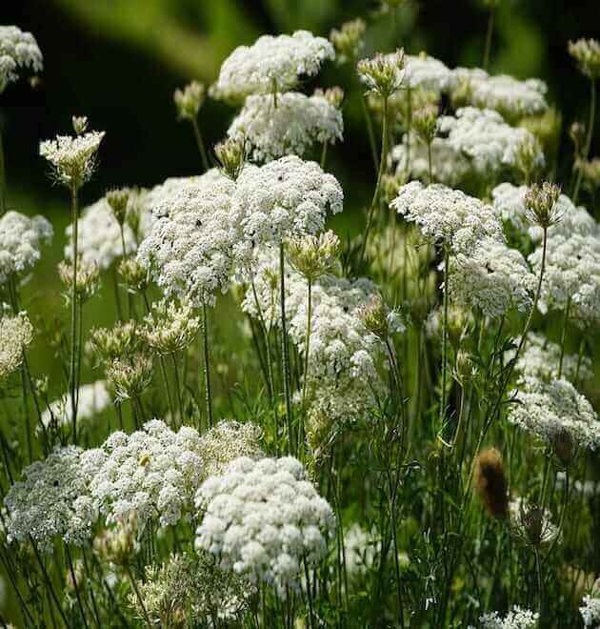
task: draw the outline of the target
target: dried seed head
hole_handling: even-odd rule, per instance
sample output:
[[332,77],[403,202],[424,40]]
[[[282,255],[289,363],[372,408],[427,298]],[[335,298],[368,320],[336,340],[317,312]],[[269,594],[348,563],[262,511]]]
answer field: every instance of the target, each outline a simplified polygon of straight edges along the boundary
[[593,81],[600,78],[600,41],[593,39],[580,39],[575,42],[570,41],[568,44],[568,53],[577,61],[579,68],[582,73]]
[[179,119],[192,121],[195,120],[204,102],[206,94],[206,88],[201,82],[193,81],[181,89],[175,90],[173,97]]
[[490,448],[480,452],[476,459],[474,472],[476,489],[489,515],[496,518],[505,518],[508,513],[508,493],[506,476],[500,452],[495,448]]
[[333,29],[330,34],[329,38],[336,52],[336,60],[341,63],[352,62],[357,59],[363,48],[364,44],[363,38],[366,28],[366,23],[359,18],[354,20],[343,23],[339,29]]
[[224,174],[235,181],[241,172],[246,160],[247,150],[245,138],[239,137],[229,138],[218,144],[214,148],[215,155]]
[[379,95],[385,99],[389,97],[400,89],[404,78],[404,53],[403,49],[398,49],[395,53],[387,54],[377,54],[373,58],[360,60],[357,64],[357,71],[360,78],[367,87],[369,91]]
[[509,507],[510,520],[516,534],[528,544],[538,549],[543,544],[551,542],[558,536],[558,528],[551,522],[549,511],[537,505],[532,505],[522,499],[518,498],[510,502]]
[[121,188],[119,189],[114,189],[107,191],[105,197],[108,204],[112,210],[118,222],[121,226],[124,224],[126,218],[129,201],[132,191],[128,188]]
[[528,212],[529,220],[533,223],[545,229],[557,223],[561,218],[557,211],[556,206],[561,190],[558,185],[547,182],[542,182],[544,183],[531,185],[525,196],[524,202]]

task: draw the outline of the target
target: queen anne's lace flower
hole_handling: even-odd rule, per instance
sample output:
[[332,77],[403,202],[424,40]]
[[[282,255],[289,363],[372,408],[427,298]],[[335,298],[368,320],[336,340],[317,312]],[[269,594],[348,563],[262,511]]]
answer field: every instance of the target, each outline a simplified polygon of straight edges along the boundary
[[35,39],[31,33],[21,31],[17,26],[0,26],[0,95],[8,84],[17,80],[22,69],[28,69],[34,72],[41,72],[43,68],[43,61],[42,54]]
[[[541,312],[545,312],[549,309],[565,310],[569,306],[569,316],[581,323],[597,321],[600,317],[600,239],[594,235],[552,233],[548,239],[547,246],[545,271],[543,279],[541,298],[538,305]],[[535,272],[539,273],[544,248],[540,244],[537,249],[527,258]]]
[[239,458],[232,462],[222,476],[212,476],[203,483],[196,495],[196,506],[203,511],[203,518],[196,532],[196,548],[208,551],[217,557],[220,566],[276,586],[283,595],[287,587],[298,587],[304,560],[310,565],[318,563],[326,554],[326,540],[334,528],[334,514],[327,501],[318,495],[313,485],[308,481],[302,464],[291,456],[277,459],[265,458],[257,461],[247,458]]
[[589,401],[573,387],[571,383],[564,379],[558,379],[547,382],[528,378],[520,390],[513,392],[515,402],[509,407],[508,420],[519,427],[552,444],[568,435],[574,445],[593,450],[600,444],[600,422]]
[[417,55],[405,55],[404,59],[405,63],[405,71],[404,82],[405,86],[411,89],[420,88],[432,91],[439,95],[450,90],[453,86],[456,80],[452,72],[444,63],[437,59],[424,53]]
[[[93,383],[82,385],[77,392],[78,406],[77,417],[78,427],[81,423],[92,419],[101,413],[111,405],[111,397],[106,385],[105,381],[100,380]],[[70,426],[72,421],[71,413],[72,409],[70,395],[65,395],[51,403],[47,409],[43,411],[41,417],[43,425],[48,428],[55,422],[58,427],[66,426]]]
[[199,436],[196,430],[185,426],[174,432],[161,420],[153,420],[146,423],[142,429],[129,435],[122,432],[113,432],[97,452],[103,460],[90,484],[91,496],[98,501],[100,512],[105,515],[108,522],[115,522],[131,513],[135,514],[141,528],[150,520],[157,520],[160,526],[174,525],[188,513],[193,501],[193,497],[203,477],[203,466],[199,451]]
[[343,128],[342,113],[322,95],[316,94],[310,97],[300,93],[290,92],[278,95],[276,106],[272,95],[256,95],[248,97],[242,109],[229,128],[227,133],[231,137],[241,137],[248,143],[251,157],[258,161],[267,161],[291,154],[302,156],[316,143],[334,143],[338,140],[342,140]]
[[50,241],[53,235],[52,225],[42,216],[28,217],[16,211],[9,211],[0,218],[0,285],[6,283],[14,274],[22,274],[30,270],[39,260],[41,256],[41,245]]
[[539,614],[535,612],[520,607],[516,605],[502,617],[497,611],[484,614],[479,619],[482,629],[535,629],[538,625]]
[[498,111],[501,115],[510,120],[515,120],[530,115],[537,115],[543,113],[548,107],[545,97],[547,86],[543,81],[536,79],[519,80],[509,75],[501,75],[491,76],[479,69],[456,68],[453,73],[455,84],[465,82],[469,85],[465,91],[467,103],[479,108]]
[[583,597],[582,605],[579,609],[585,628],[592,628],[600,626],[600,597],[587,595]]
[[449,280],[449,294],[452,301],[461,305],[478,309],[486,316],[495,317],[503,315],[512,308],[522,311],[527,309],[530,305],[536,282],[535,276],[531,273],[523,256],[518,250],[509,248],[501,241],[490,239],[484,239],[471,251],[460,252],[452,259]]
[[551,543],[558,538],[560,532],[558,527],[552,522],[552,515],[549,509],[538,506],[519,496],[512,499],[509,503],[509,522],[512,528],[513,532],[527,544],[538,548],[543,545]]
[[357,523],[355,523],[344,532],[344,556],[347,573],[351,577],[357,577],[365,574],[374,567],[375,562],[381,551],[381,541],[378,537],[375,531],[366,531]]
[[467,251],[484,238],[502,240],[501,226],[494,213],[492,208],[481,201],[458,190],[451,189],[439,184],[424,186],[419,182],[413,181],[401,187],[396,198],[391,202],[391,207],[408,220],[417,224],[425,236],[435,241],[444,243],[456,252]]
[[3,500],[8,513],[7,528],[9,541],[25,542],[31,539],[46,551],[50,551],[52,541],[56,538],[62,538],[66,543],[83,544],[88,540],[91,534],[91,529],[97,518],[96,506],[88,491],[88,485],[97,468],[98,460],[93,451],[87,453],[77,446],[67,446],[53,451],[46,460],[33,462],[23,470],[23,479],[12,486]]
[[33,338],[33,327],[26,313],[21,312],[14,316],[7,315],[0,315],[0,381],[21,366],[23,359],[23,351],[31,342]]
[[296,86],[301,76],[311,76],[316,74],[325,60],[335,58],[334,49],[327,39],[316,37],[311,32],[299,30],[292,35],[281,35],[276,37],[268,35],[261,36],[252,46],[241,46],[235,49],[222,64],[218,80],[211,88],[210,92],[213,97],[239,102],[249,95],[288,91]]
[[[495,187],[492,191],[493,207],[499,219],[505,224],[509,224],[521,233],[528,233],[531,238],[537,241],[542,239],[542,229],[532,224],[528,219],[528,213],[525,203],[525,196],[528,190],[527,186],[516,186],[510,183],[504,182]],[[596,222],[586,209],[580,206],[576,207],[567,195],[561,194],[557,201],[555,211],[560,220],[548,228],[548,233],[550,237],[556,234],[568,235],[575,233],[583,235],[599,233]]]
[[[515,364],[515,371],[519,375],[521,384],[531,379],[538,379],[548,382],[558,377],[558,371],[561,353],[560,345],[550,341],[540,333],[529,332],[526,344]],[[569,380],[585,380],[592,377],[592,364],[589,357],[584,356],[580,358],[576,355],[564,354],[562,365],[562,375]],[[513,358],[515,352],[511,350],[505,353],[507,359]]]
[[[463,154],[469,158],[476,173],[488,179],[496,177],[503,169],[513,170],[517,168],[517,158],[518,150],[523,142],[533,141],[533,137],[529,131],[523,128],[515,128],[508,125],[498,112],[488,109],[481,110],[473,107],[465,107],[457,110],[455,116],[441,116],[438,121],[438,127],[439,133],[455,151]],[[541,150],[533,162],[543,166],[544,157]]]

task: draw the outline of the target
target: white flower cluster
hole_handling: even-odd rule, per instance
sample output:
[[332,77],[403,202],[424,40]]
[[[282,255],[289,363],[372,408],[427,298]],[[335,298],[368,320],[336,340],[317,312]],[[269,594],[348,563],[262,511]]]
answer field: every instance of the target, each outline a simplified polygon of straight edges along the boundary
[[600,443],[600,422],[589,401],[572,386],[565,378],[546,381],[528,379],[522,389],[513,392],[514,402],[508,409],[508,421],[552,444],[563,440],[565,436],[571,439],[574,445],[595,450]]
[[404,58],[404,82],[405,86],[411,89],[423,89],[434,92],[438,95],[448,92],[452,88],[456,82],[453,72],[444,63],[437,59],[424,53],[417,55],[405,55]]
[[89,497],[87,486],[96,467],[95,457],[74,445],[55,449],[45,460],[32,463],[23,470],[23,479],[13,484],[3,500],[8,513],[7,526],[8,541],[26,542],[31,539],[45,551],[50,551],[53,539],[60,536],[66,543],[83,544],[90,536],[92,527],[97,518],[97,511],[93,500]]
[[535,629],[538,625],[539,614],[515,605],[503,617],[496,611],[484,614],[479,619],[482,629]]
[[203,464],[199,452],[200,436],[194,428],[183,426],[176,433],[160,420],[152,420],[143,425],[143,430],[136,431],[129,435],[119,431],[112,433],[101,447],[95,451],[100,461],[97,472],[90,481],[90,494],[98,503],[100,512],[105,515],[108,523],[115,522],[133,512],[142,528],[150,519],[158,519],[160,526],[175,525],[185,514],[193,503],[193,497],[203,477]]
[[483,109],[494,109],[507,119],[516,120],[525,116],[542,114],[548,107],[545,97],[548,88],[543,81],[536,79],[519,80],[509,75],[501,75],[491,76],[481,69],[455,68],[454,73],[455,86],[466,82],[468,86],[465,91],[466,101],[473,106]]
[[251,270],[255,251],[268,244],[280,242],[284,237],[318,233],[323,230],[327,214],[342,211],[343,192],[335,177],[323,172],[316,162],[306,162],[295,156],[287,156],[261,166],[246,165],[235,182],[214,170],[177,186],[152,207],[156,220],[149,235],[140,245],[138,256],[141,263],[152,270],[157,282],[167,295],[175,295],[188,300],[196,306],[204,302],[212,303],[216,290],[226,291],[235,273]]
[[33,338],[33,327],[26,313],[21,312],[16,315],[12,316],[5,314],[0,315],[0,381],[20,367],[23,361],[23,353],[25,349],[31,342]]
[[[101,413],[111,405],[111,396],[105,381],[100,380],[93,383],[82,385],[76,394],[76,398],[78,401],[77,422],[79,427],[84,422],[92,419]],[[47,409],[42,412],[41,419],[44,426],[48,428],[55,424],[57,427],[70,426],[72,419],[72,411],[70,393],[52,402]]]
[[[367,279],[350,280],[324,275],[313,284],[310,339],[309,348],[310,373],[309,387],[313,394],[315,408],[325,412],[331,420],[348,421],[364,415],[374,402],[373,392],[380,389],[382,383],[377,368],[384,351],[382,342],[366,329],[360,317],[360,311],[377,292],[374,284]],[[275,252],[267,251],[261,258],[259,269],[253,281],[254,287],[248,288],[242,305],[242,309],[256,318],[262,317],[268,327],[279,326],[281,322],[279,294],[279,266]],[[307,315],[307,283],[301,274],[286,265],[286,315],[289,338],[303,355],[306,347]]]
[[377,559],[381,552],[381,541],[374,530],[370,531],[364,530],[358,523],[354,523],[344,532],[344,557],[346,569],[349,576],[354,577],[358,577],[365,574],[374,567]]
[[[438,128],[440,136],[457,152],[467,156],[471,162],[473,170],[480,176],[488,179],[492,179],[504,170],[513,171],[517,166],[517,156],[519,147],[525,142],[533,141],[533,136],[529,131],[523,128],[515,128],[506,123],[499,113],[490,109],[479,109],[472,107],[465,107],[457,110],[455,116],[441,116],[438,121]],[[540,165],[544,164],[544,157],[541,149],[534,161]]]
[[[542,234],[541,228],[532,224],[527,218],[528,214],[525,204],[525,196],[528,190],[527,186],[516,186],[510,183],[504,182],[495,187],[492,191],[493,207],[499,219],[505,224],[509,224],[521,233],[528,234],[532,239],[537,241],[541,240]],[[559,234],[567,236],[573,233],[584,235],[599,233],[596,222],[586,209],[580,206],[576,207],[567,195],[561,194],[556,202],[556,214],[560,218],[559,222],[549,227],[548,232],[550,237]]]
[[583,597],[582,605],[579,609],[585,628],[596,628],[600,626],[600,597],[596,597],[587,595]]
[[0,26],[0,95],[8,84],[19,79],[19,71],[23,69],[30,69],[33,73],[41,72],[43,68],[43,59],[42,54],[35,39],[31,33],[21,31],[17,26]]
[[327,39],[316,37],[311,32],[299,30],[290,35],[281,35],[276,37],[268,35],[260,36],[252,46],[241,46],[235,49],[223,63],[216,83],[211,87],[210,92],[213,97],[239,102],[249,95],[288,91],[297,85],[300,77],[316,75],[325,60],[335,58],[334,49]]
[[257,95],[249,96],[239,114],[233,121],[227,132],[229,137],[241,137],[248,143],[251,158],[257,161],[267,161],[291,154],[302,156],[316,143],[334,143],[343,138],[343,120],[341,111],[327,100],[324,95],[318,94],[310,96],[295,92],[289,92],[278,95],[276,104],[272,95]]
[[460,252],[452,259],[449,276],[449,295],[451,300],[460,305],[477,309],[487,316],[497,318],[513,308],[523,312],[530,306],[537,279],[530,271],[524,257],[518,250],[507,247],[504,242],[488,238],[483,240],[470,252]]
[[207,479],[197,491],[196,506],[203,511],[203,518],[196,532],[196,548],[205,550],[215,555],[221,567],[275,585],[283,595],[287,587],[299,588],[301,570],[304,562],[314,565],[325,556],[327,549],[327,538],[333,531],[335,524],[333,511],[325,499],[319,496],[311,482],[307,480],[305,469],[300,462],[292,457],[264,458],[257,461],[243,457],[232,462],[222,476],[213,476]]
[[152,309],[144,319],[144,325],[141,331],[141,335],[150,348],[154,349],[159,355],[168,355],[185,350],[196,339],[200,326],[200,318],[195,315],[194,308],[187,302],[178,303],[164,299],[152,304]]
[[53,230],[49,221],[41,216],[28,217],[18,212],[10,210],[0,218],[0,285],[6,283],[12,276],[29,271],[39,260],[41,256],[41,245],[50,241],[53,235]]
[[492,208],[478,199],[467,195],[461,191],[452,189],[440,184],[426,186],[415,180],[401,187],[396,198],[391,202],[391,207],[408,220],[417,224],[425,236],[452,248],[453,252],[467,252],[480,241],[486,238],[502,241],[501,226]]
[[[526,344],[519,356],[515,365],[515,371],[520,377],[522,383],[531,379],[549,381],[557,378],[561,352],[560,345],[549,341],[544,335],[529,331]],[[562,374],[567,380],[586,380],[592,377],[592,363],[590,357],[565,354],[563,357]],[[515,351],[506,352],[506,359],[513,359]]]
[[[83,210],[78,221],[78,252],[84,265],[96,265],[102,269],[108,269],[115,259],[135,252],[137,246],[132,229],[125,223],[123,227],[123,235],[121,235],[121,228],[105,198],[103,197]],[[73,226],[69,224],[66,229],[68,241],[63,253],[67,259],[72,259],[73,251]]]
[[[548,237],[545,270],[539,307],[543,313],[550,309],[564,310],[569,306],[569,316],[581,323],[598,321],[600,317],[600,239],[595,235],[553,233]],[[540,245],[528,258],[533,270],[539,274],[544,248]]]

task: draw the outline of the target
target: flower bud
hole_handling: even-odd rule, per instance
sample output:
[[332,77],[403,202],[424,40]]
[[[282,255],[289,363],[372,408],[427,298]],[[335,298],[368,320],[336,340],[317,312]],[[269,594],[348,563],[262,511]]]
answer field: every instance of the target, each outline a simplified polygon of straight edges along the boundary
[[182,89],[175,90],[173,98],[177,110],[178,118],[182,120],[195,120],[205,100],[206,90],[204,85],[196,81],[192,81]]
[[547,182],[540,184],[535,184],[530,187],[525,195],[525,205],[527,209],[530,221],[545,229],[558,222],[561,218],[556,209],[556,205],[561,192],[560,188],[558,185]]
[[359,18],[354,20],[343,23],[339,29],[333,29],[330,34],[329,38],[336,52],[336,58],[340,63],[351,62],[355,60],[359,55],[364,45],[363,36],[366,29],[366,23]]
[[244,138],[240,137],[229,138],[218,144],[214,148],[214,152],[222,171],[235,182],[241,172],[246,160],[246,143]]

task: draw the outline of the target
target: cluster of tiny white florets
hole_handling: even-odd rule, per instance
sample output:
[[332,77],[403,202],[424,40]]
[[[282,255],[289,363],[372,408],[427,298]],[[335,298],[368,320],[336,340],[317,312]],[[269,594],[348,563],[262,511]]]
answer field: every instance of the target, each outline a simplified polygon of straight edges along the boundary
[[401,187],[396,198],[391,202],[391,207],[408,220],[417,224],[426,237],[450,247],[455,252],[466,251],[485,238],[502,240],[501,226],[491,207],[478,199],[467,195],[461,191],[452,189],[440,184],[425,186],[416,180]]
[[245,140],[249,149],[249,156],[257,161],[267,161],[291,154],[302,156],[316,143],[325,144],[334,143],[343,138],[343,118],[340,110],[328,101],[324,95],[316,94],[308,96],[294,91],[277,95],[276,103],[272,95],[257,95],[249,96],[239,114],[233,121],[227,132],[229,137],[239,137]]
[[463,82],[468,82],[468,87],[465,91],[467,103],[479,108],[496,110],[506,118],[512,120],[516,120],[525,116],[542,114],[548,107],[545,97],[547,90],[546,84],[538,79],[519,80],[509,75],[501,75],[491,76],[480,69],[455,68],[454,73],[455,83],[459,85]]
[[[515,128],[506,123],[498,112],[488,109],[479,109],[471,107],[457,109],[455,116],[441,116],[438,121],[438,132],[455,151],[468,157],[475,173],[488,179],[493,178],[504,170],[513,171],[517,168],[517,157],[519,148],[524,142],[533,141],[533,136],[529,131],[523,128]],[[533,161],[539,165],[543,165],[544,157],[541,149]]]
[[[557,378],[561,353],[560,345],[549,340],[541,334],[533,332],[529,332],[526,343],[515,364],[515,371],[520,377],[522,382],[531,379],[536,379],[547,381]],[[562,364],[562,376],[570,381],[581,380],[586,380],[592,377],[592,363],[590,357],[564,354]],[[514,350],[506,352],[506,359],[514,358]]]
[[138,255],[140,262],[151,270],[157,283],[167,295],[188,299],[196,305],[214,300],[214,293],[228,288],[241,238],[240,223],[242,216],[241,210],[234,200],[235,183],[214,168],[200,177],[168,181],[161,192],[155,194],[150,207],[155,219],[150,232],[140,245]]
[[5,497],[4,502],[8,515],[7,526],[8,540],[20,542],[32,541],[46,551],[50,550],[52,541],[56,538],[62,538],[66,543],[83,544],[90,537],[91,529],[97,518],[97,511],[95,504],[88,491],[88,485],[97,465],[96,458],[75,445],[55,449],[44,461],[36,461],[23,469],[23,479],[13,484]]
[[29,217],[15,211],[9,211],[0,218],[0,285],[6,283],[13,275],[22,274],[30,270],[40,259],[42,244],[50,241],[53,235],[53,230],[49,221],[41,216]]
[[299,30],[291,35],[272,36],[268,35],[260,36],[252,46],[241,46],[235,49],[223,63],[216,83],[211,87],[210,92],[213,97],[239,102],[249,95],[288,91],[296,86],[300,77],[316,75],[325,60],[335,58],[334,49],[327,39],[314,36],[311,32]]
[[425,53],[417,55],[404,55],[405,71],[403,83],[407,88],[414,89],[419,88],[434,92],[438,95],[447,92],[452,88],[456,81],[452,71],[441,61]]
[[582,605],[579,609],[585,628],[597,628],[600,624],[600,597],[589,595],[585,595],[582,600]]
[[196,505],[204,514],[196,533],[196,548],[213,553],[222,567],[274,585],[283,595],[288,587],[298,588],[304,562],[311,566],[317,563],[326,555],[328,538],[335,526],[334,514],[326,500],[319,496],[315,488],[307,478],[305,469],[297,459],[290,457],[276,459],[264,458],[257,461],[243,457],[231,462],[223,475],[209,477],[197,491]]
[[231,461],[240,457],[259,458],[264,456],[261,448],[260,441],[262,437],[262,431],[259,426],[251,422],[242,423],[234,420],[222,420],[201,436],[199,444],[199,453],[204,463],[206,476],[222,474]]
[[21,312],[16,315],[12,316],[8,314],[0,314],[0,381],[4,378],[18,369],[21,365],[23,361],[23,353],[25,349],[31,342],[33,338],[33,327],[25,311]]
[[204,476],[203,462],[198,452],[200,436],[194,428],[183,426],[175,433],[161,420],[152,420],[143,425],[143,430],[136,431],[128,435],[119,431],[112,433],[97,452],[102,462],[90,483],[90,493],[98,503],[100,511],[110,523],[134,513],[141,528],[150,520],[157,520],[161,527],[176,524],[189,510],[193,502],[193,497]]
[[448,281],[449,295],[452,301],[461,305],[479,310],[486,316],[493,317],[501,316],[513,308],[523,311],[530,306],[537,278],[531,273],[524,257],[518,250],[507,247],[505,243],[494,239],[488,238],[483,240],[471,251],[460,252],[452,259]]
[[527,379],[518,391],[513,392],[514,398],[508,412],[508,420],[514,424],[551,444],[561,439],[565,435],[569,436],[574,445],[595,450],[600,443],[600,422],[589,401],[566,379],[562,378],[546,382],[535,379]]
[[353,523],[344,533],[344,559],[347,572],[350,577],[358,577],[367,573],[372,569],[381,551],[381,542],[375,530],[369,531],[362,528],[359,523]]
[[497,611],[484,614],[479,619],[482,629],[535,629],[538,624],[539,614],[535,612],[520,607],[516,605],[502,617]]
[[19,72],[24,69],[28,69],[35,73],[43,71],[43,56],[36,41],[31,33],[21,31],[17,26],[0,26],[0,95],[9,83],[16,81],[19,77]]
[[[105,381],[99,380],[93,383],[82,385],[78,390],[76,396],[78,405],[77,409],[77,422],[79,426],[100,414],[112,404],[111,396]],[[45,427],[49,428],[55,425],[57,427],[70,426],[72,419],[72,408],[70,394],[67,394],[49,404],[48,408],[43,411],[41,415],[42,422]]]
[[288,156],[268,163],[262,167],[247,165],[235,182],[215,170],[177,186],[152,207],[156,219],[150,234],[140,245],[138,257],[143,264],[151,268],[160,287],[168,294],[188,299],[194,304],[213,301],[216,290],[226,291],[235,272],[251,269],[254,252],[263,245],[280,242],[283,238],[322,232],[328,211],[334,213],[342,210],[343,192],[335,177],[323,172],[316,162],[306,162],[295,156]]
[[[600,317],[600,239],[595,235],[582,235],[575,232],[565,236],[561,233],[553,233],[548,239],[544,274],[539,308],[542,313],[550,309],[564,310],[569,306],[569,316],[581,323],[597,321]],[[528,258],[533,270],[539,274],[544,249],[540,244]]]
[[[527,234],[536,241],[541,240],[543,230],[538,226],[532,224],[528,217],[528,212],[525,202],[525,196],[528,190],[527,186],[516,186],[510,183],[504,182],[495,187],[492,191],[493,207],[499,219],[505,224],[509,224],[521,233]],[[548,228],[549,238],[558,233],[567,236],[574,233],[585,235],[599,233],[596,222],[586,209],[580,206],[576,207],[568,196],[561,194],[556,202],[555,211],[560,220]]]

